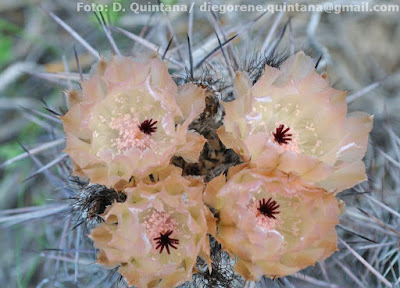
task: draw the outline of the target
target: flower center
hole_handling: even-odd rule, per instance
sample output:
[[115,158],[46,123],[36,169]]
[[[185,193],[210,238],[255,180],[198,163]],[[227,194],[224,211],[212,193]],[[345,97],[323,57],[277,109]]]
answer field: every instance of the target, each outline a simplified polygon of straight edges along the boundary
[[156,241],[156,245],[157,245],[155,249],[158,250],[160,247],[160,249],[159,253],[161,254],[165,247],[165,250],[166,248],[168,254],[170,254],[169,246],[175,249],[177,249],[177,247],[175,245],[179,244],[179,240],[178,239],[170,238],[170,236],[173,232],[172,230],[168,230],[168,231],[164,233],[160,233],[160,236],[156,238],[152,239]]
[[279,127],[276,128],[275,133],[273,133],[273,134],[275,141],[276,142],[280,145],[284,144],[288,144],[291,140],[292,142],[292,134],[289,134],[290,127],[287,127],[285,130],[285,126],[284,124],[280,124]]
[[153,119],[148,119],[144,121],[137,127],[144,133],[150,135],[155,132],[156,132],[157,128],[158,127],[154,125],[156,125],[158,121],[154,121],[153,123]]
[[126,114],[116,118],[112,118],[110,123],[108,124],[110,128],[118,131],[118,136],[110,141],[112,146],[117,148],[118,154],[120,154],[129,149],[135,147],[143,151],[155,144],[154,143],[154,140],[149,136],[156,131],[157,127],[155,126],[157,122],[151,119],[143,121],[140,125],[136,117],[130,114]]
[[170,247],[177,249],[175,245],[179,244],[179,239],[170,238],[173,232],[175,237],[181,235],[180,230],[176,221],[170,213],[162,211],[152,211],[151,214],[146,215],[143,223],[146,230],[146,233],[149,240],[151,239],[155,241],[153,244],[154,253],[159,249],[160,249],[159,253],[163,253],[162,252],[165,248],[170,255]]
[[273,215],[275,214],[279,214],[280,212],[276,210],[281,206],[278,205],[276,201],[271,198],[268,199],[266,203],[265,198],[261,199],[263,200],[259,200],[259,206],[257,209],[259,212],[260,213],[269,218],[271,218],[275,219],[277,218]]

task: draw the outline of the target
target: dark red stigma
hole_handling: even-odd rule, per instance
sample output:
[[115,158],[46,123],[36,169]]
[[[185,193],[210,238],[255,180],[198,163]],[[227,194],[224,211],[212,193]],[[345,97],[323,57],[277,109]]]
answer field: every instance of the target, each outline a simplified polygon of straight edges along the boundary
[[281,145],[284,144],[288,144],[288,142],[292,140],[292,134],[288,134],[290,127],[287,127],[285,130],[285,126],[284,124],[280,124],[278,128],[277,126],[275,133],[273,133],[273,135],[275,139],[275,141]]
[[168,254],[170,254],[169,246],[170,246],[175,249],[177,249],[177,247],[175,245],[179,244],[179,240],[177,239],[169,238],[169,236],[174,232],[171,230],[169,230],[165,233],[160,233],[160,237],[155,238],[152,240],[155,240],[157,245],[156,248],[156,250],[160,248],[160,253],[159,251],[160,255],[165,247],[166,249]]
[[157,128],[155,125],[156,125],[158,121],[154,121],[153,123],[153,119],[149,119],[144,121],[139,125],[138,124],[139,129],[144,133],[150,135],[155,132],[156,132]]
[[280,207],[274,199],[273,201],[270,197],[266,203],[264,198],[261,200],[259,200],[259,208],[257,208],[258,211],[265,216],[269,217],[270,218],[276,219],[277,218],[273,215],[275,214],[279,214],[280,212],[276,210]]

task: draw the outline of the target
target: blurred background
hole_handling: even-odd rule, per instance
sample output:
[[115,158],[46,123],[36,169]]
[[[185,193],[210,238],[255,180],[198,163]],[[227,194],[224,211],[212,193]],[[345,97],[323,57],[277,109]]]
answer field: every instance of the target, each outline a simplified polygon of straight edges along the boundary
[[[372,267],[380,276],[368,269],[344,245],[328,262],[309,269],[303,274],[281,282],[288,287],[387,287],[381,277],[394,284],[400,275],[400,265],[398,221],[400,216],[385,208],[399,212],[400,140],[396,135],[400,135],[400,12],[351,12],[335,13],[303,12],[267,13],[261,17],[261,12],[230,12],[214,15],[197,9],[204,1],[196,1],[191,27],[188,12],[154,13],[148,12],[134,13],[128,9],[124,12],[103,12],[104,21],[110,26],[117,26],[125,30],[108,29],[122,54],[135,56],[151,52],[148,43],[165,48],[174,34],[173,53],[180,50],[182,43],[186,43],[186,33],[190,34],[196,63],[218,44],[215,33],[220,27],[228,37],[244,29],[232,43],[242,58],[258,52],[265,42],[282,38],[276,51],[289,54],[300,49],[317,59],[322,55],[318,70],[326,73],[334,87],[349,91],[349,110],[363,110],[376,116],[367,161],[371,181],[341,195],[350,209],[342,218],[342,227],[337,228],[338,232]],[[110,284],[99,284],[103,277],[111,277],[94,266],[95,255],[92,250],[84,250],[87,240],[81,239],[76,242],[74,225],[61,208],[68,204],[61,190],[65,188],[65,178],[68,174],[68,160],[60,153],[63,148],[62,126],[55,115],[67,111],[63,90],[77,87],[76,81],[80,78],[76,57],[79,61],[83,74],[88,73],[96,58],[70,31],[76,31],[84,41],[105,57],[112,55],[110,43],[98,18],[93,12],[77,11],[77,2],[90,3],[82,0],[0,0],[0,242],[2,246],[0,254],[0,287],[75,287],[76,278],[82,287],[111,287]],[[276,4],[284,1],[222,1],[210,1],[215,4]],[[128,31],[149,42],[134,41],[122,31]],[[400,1],[364,1],[373,4],[400,4]],[[286,1],[286,2],[323,4],[327,1]],[[162,2],[168,4],[188,3],[193,1],[168,0]],[[272,287],[279,284],[265,280],[260,287]],[[360,3],[362,1],[329,1],[336,4]],[[128,8],[133,1],[116,1]],[[75,248],[61,253],[56,249]],[[150,1],[135,1],[145,5]],[[105,5],[111,1],[97,1]],[[357,195],[368,192],[368,197]],[[373,217],[383,222],[372,221]]]

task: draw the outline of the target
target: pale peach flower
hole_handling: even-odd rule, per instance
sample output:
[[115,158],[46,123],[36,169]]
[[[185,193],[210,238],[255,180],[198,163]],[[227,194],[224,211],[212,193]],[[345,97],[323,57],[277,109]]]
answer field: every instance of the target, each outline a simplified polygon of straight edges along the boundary
[[328,81],[314,70],[314,61],[303,53],[299,52],[286,60],[279,69],[267,66],[263,74],[252,87],[245,72],[237,72],[234,85],[236,97],[234,101],[224,103],[225,111],[224,126],[219,129],[218,133],[223,143],[241,155],[244,161],[249,161],[260,169],[276,169],[289,174],[301,175],[303,179],[317,184],[321,187],[329,191],[339,192],[366,180],[365,166],[362,160],[366,152],[368,141],[368,135],[372,128],[372,116],[362,112],[354,112],[347,115],[346,92],[340,91],[330,87]]
[[75,167],[75,173],[80,176],[87,176],[94,182],[109,186],[123,187],[133,177],[144,177],[165,167],[173,155],[182,156],[187,162],[196,162],[205,142],[204,138],[197,133],[188,129],[189,124],[204,110],[204,90],[192,84],[183,85],[178,88],[168,72],[167,65],[158,59],[150,59],[143,63],[134,61],[132,58],[115,56],[110,62],[102,61],[92,69],[91,78],[81,83],[82,91],[73,91],[69,92],[71,106],[67,114],[62,117],[67,140],[66,152],[70,155]]
[[204,202],[216,210],[217,219],[217,227],[216,238],[227,252],[238,259],[234,269],[247,280],[257,281],[264,275],[274,278],[293,274],[306,267],[324,259],[337,250],[337,236],[335,230],[342,204],[338,202],[332,193],[327,193],[322,189],[308,186],[298,177],[288,177],[281,172],[267,173],[247,168],[235,173],[236,168],[229,172],[227,183],[224,175],[214,178],[207,186],[204,196]]
[[201,180],[188,180],[181,176],[181,169],[174,167],[168,167],[168,173],[157,175],[159,181],[155,183],[150,183],[139,182],[136,187],[126,189],[127,198],[124,203],[115,203],[107,209],[103,217],[105,221],[94,229],[90,236],[94,242],[94,246],[99,249],[97,262],[109,268],[118,267],[118,271],[126,280],[128,284],[139,288],[144,287],[174,287],[191,280],[192,275],[195,271],[196,258],[201,255],[210,265],[209,244],[207,233],[209,229],[213,230],[214,219],[210,211],[202,202],[202,191],[204,186]]

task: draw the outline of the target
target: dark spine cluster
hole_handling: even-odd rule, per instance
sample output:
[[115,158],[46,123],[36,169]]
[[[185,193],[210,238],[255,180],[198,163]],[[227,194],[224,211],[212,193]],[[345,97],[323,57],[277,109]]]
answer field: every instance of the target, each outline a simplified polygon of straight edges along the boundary
[[73,217],[77,222],[75,226],[78,226],[84,223],[89,228],[93,228],[98,223],[103,221],[101,216],[112,203],[117,202],[123,203],[126,199],[126,195],[122,192],[118,192],[103,185],[93,184],[89,185],[89,181],[82,181],[79,177],[71,176],[69,181],[70,185],[69,189],[74,192],[74,196],[70,200],[72,201],[71,208]]

